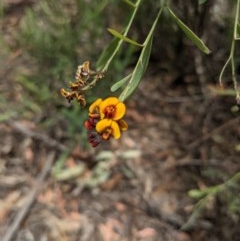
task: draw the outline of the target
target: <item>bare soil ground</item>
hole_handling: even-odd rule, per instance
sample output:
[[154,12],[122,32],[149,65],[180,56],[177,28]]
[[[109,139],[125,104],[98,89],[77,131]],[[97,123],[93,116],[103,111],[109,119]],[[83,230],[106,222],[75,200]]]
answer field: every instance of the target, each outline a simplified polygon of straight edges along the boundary
[[[240,170],[239,153],[234,149],[240,139],[239,114],[229,111],[235,103],[234,97],[220,97],[211,90],[218,88],[215,80],[209,85],[204,87],[207,92],[203,93],[196,74],[185,75],[183,80],[179,82],[170,72],[159,72],[155,63],[150,63],[149,68],[139,88],[134,95],[127,103],[127,114],[126,119],[130,128],[119,141],[112,141],[86,152],[78,142],[67,158],[64,168],[74,170],[83,167],[83,171],[69,179],[62,176],[57,181],[52,172],[52,167],[62,152],[68,150],[67,141],[59,134],[54,138],[26,116],[15,118],[8,118],[0,124],[0,241],[16,240],[57,241],[135,241],[163,241],[240,240],[239,215],[229,211],[229,197],[210,195],[204,206],[193,206],[197,201],[188,197],[187,192],[195,188],[203,189],[223,182]],[[19,49],[9,55],[2,52],[0,71],[0,90],[5,101],[1,108],[2,115],[12,108],[18,108],[19,89],[14,79],[15,69],[26,68],[26,60],[23,51]],[[1,26],[6,39],[14,46],[14,39],[11,35],[11,27],[17,27],[22,11],[21,1],[11,1],[14,6],[5,17]],[[93,175],[103,178],[96,185],[88,182]],[[236,195],[239,196],[239,189],[233,189]],[[58,132],[60,127],[52,132]]]

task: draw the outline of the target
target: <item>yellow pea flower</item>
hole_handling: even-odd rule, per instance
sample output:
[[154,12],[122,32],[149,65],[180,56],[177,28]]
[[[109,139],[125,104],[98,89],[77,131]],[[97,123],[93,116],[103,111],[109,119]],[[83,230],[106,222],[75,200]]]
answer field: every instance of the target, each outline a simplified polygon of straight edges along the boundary
[[103,118],[111,119],[115,121],[119,120],[125,115],[126,109],[125,105],[123,102],[119,101],[119,99],[115,97],[109,97],[102,101],[99,106],[100,119],[105,119]]
[[120,129],[118,124],[117,122],[110,119],[101,119],[96,125],[96,130],[102,137],[102,139],[107,140],[109,140],[111,136],[115,139],[119,139],[121,135]]
[[100,114],[99,113],[99,105],[101,104],[102,100],[100,97],[99,99],[97,99],[94,103],[93,102],[89,108],[89,117],[95,118],[99,118]]

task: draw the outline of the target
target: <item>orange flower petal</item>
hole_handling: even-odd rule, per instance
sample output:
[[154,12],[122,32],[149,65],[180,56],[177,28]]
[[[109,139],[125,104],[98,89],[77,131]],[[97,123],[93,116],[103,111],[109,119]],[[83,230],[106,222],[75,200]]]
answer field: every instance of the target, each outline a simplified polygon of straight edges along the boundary
[[104,120],[100,120],[96,125],[96,130],[99,134],[100,133],[104,132],[105,129],[111,126],[112,120],[110,119],[102,119]]
[[118,122],[112,121],[111,127],[113,132],[112,133],[113,138],[115,139],[119,139],[121,135],[120,129],[118,124],[116,123]]
[[120,130],[118,123],[110,119],[102,119],[104,120],[100,120],[96,125],[96,131],[101,134],[105,133],[106,132],[110,133],[109,132],[111,129],[111,135],[112,135],[114,139],[116,139],[120,138],[121,135]]
[[[120,102],[118,98],[114,97],[109,97],[101,102],[99,108],[100,115],[101,119],[105,118],[109,118],[114,120],[118,120],[122,118],[125,114],[126,110],[125,104],[122,102]],[[109,111],[106,109],[113,109],[112,113],[111,110],[109,113],[109,117],[106,113]]]
[[102,101],[102,99],[100,98],[98,99],[94,102],[93,102],[89,108],[89,112],[92,113],[99,113],[99,106]]
[[101,108],[105,109],[108,105],[116,105],[120,102],[118,98],[116,97],[109,97],[104,100],[103,101],[101,105]]
[[116,106],[116,110],[115,115],[113,119],[114,120],[118,120],[122,118],[125,114],[126,110],[125,104],[121,102],[119,102]]
[[118,124],[121,130],[124,131],[128,129],[128,125],[125,121],[121,119],[121,120],[118,121]]
[[107,107],[110,106],[116,106],[119,102],[118,98],[114,97],[109,97],[104,100],[102,102],[99,107],[100,115],[100,116],[102,120],[105,116],[104,112]]

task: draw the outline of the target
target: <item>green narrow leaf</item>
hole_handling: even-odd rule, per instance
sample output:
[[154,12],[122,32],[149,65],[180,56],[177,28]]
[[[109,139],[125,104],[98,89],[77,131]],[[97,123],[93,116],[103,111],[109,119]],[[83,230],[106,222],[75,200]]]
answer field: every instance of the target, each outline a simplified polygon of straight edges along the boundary
[[172,9],[167,8],[171,16],[175,21],[177,24],[182,30],[191,40],[200,50],[207,54],[209,54],[211,52],[199,37],[187,26],[170,10]]
[[97,63],[97,70],[101,70],[102,71],[107,70],[108,66],[110,63],[115,54],[116,50],[118,47],[119,44],[120,46],[121,39],[115,38],[114,38],[103,52],[99,59]]
[[142,47],[143,47],[143,45],[138,43],[135,41],[127,37],[126,37],[117,31],[113,29],[109,28],[108,27],[108,31],[114,36],[118,38],[123,40],[124,41],[137,46]]
[[119,81],[117,82],[113,85],[112,84],[111,91],[114,92],[118,89],[123,85],[131,78],[132,74],[129,74],[129,75],[125,77]]
[[135,8],[137,6],[135,4],[128,0],[122,0],[130,6]]
[[149,39],[149,40],[143,48],[141,52],[141,54],[134,70],[132,74],[131,78],[128,83],[128,84],[123,91],[119,97],[120,100],[123,101],[129,97],[137,87],[146,69],[148,64],[152,46],[152,41],[153,37],[151,34],[151,36]]
[[199,199],[204,197],[208,194],[204,192],[204,189],[203,191],[198,189],[193,189],[189,191],[188,192],[188,196],[191,198]]

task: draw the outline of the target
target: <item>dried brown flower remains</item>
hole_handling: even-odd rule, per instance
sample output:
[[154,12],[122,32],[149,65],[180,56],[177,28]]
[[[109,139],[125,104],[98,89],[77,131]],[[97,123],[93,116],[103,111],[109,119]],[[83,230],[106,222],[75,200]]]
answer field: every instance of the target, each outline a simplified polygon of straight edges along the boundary
[[86,100],[84,94],[85,91],[93,87],[98,80],[103,78],[105,73],[104,72],[92,71],[89,66],[91,62],[87,61],[86,60],[83,64],[78,66],[75,76],[75,82],[71,82],[69,83],[69,87],[71,91],[66,91],[66,90],[62,88],[61,91],[62,96],[64,97],[70,102],[74,99],[76,99],[81,107],[85,107],[86,103]]

